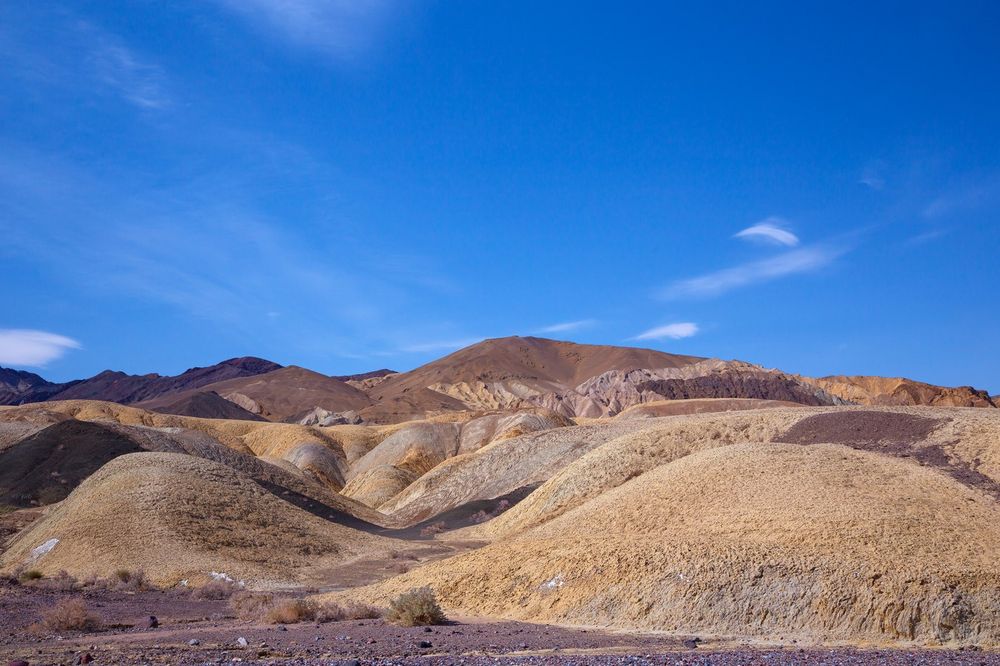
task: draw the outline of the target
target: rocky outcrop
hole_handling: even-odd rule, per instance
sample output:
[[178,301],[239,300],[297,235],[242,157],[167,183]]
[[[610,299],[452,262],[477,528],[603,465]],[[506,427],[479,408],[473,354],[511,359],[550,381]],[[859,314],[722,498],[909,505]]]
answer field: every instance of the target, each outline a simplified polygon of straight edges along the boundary
[[904,378],[897,378],[870,376],[829,376],[820,378],[800,377],[801,382],[815,386],[847,402],[862,405],[903,406],[912,405],[991,408],[1000,406],[987,392],[967,386],[953,388],[933,385]]

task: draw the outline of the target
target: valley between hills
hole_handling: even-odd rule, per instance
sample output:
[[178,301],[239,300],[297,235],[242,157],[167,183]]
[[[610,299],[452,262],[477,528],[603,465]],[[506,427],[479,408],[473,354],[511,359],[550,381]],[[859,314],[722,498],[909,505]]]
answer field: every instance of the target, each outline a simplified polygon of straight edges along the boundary
[[[996,663],[1000,639],[1000,404],[984,390],[870,376],[807,377],[746,362],[675,355],[657,351],[516,337],[487,340],[410,371],[334,376],[254,358],[240,358],[170,376],[105,372],[81,381],[54,383],[28,372],[0,370],[0,651],[24,663],[205,663],[399,663],[510,662],[680,663],[744,663],[747,658],[793,663]],[[431,590],[450,623],[402,628],[379,616],[410,591]],[[61,630],[45,624],[53,609],[74,599],[86,605],[94,625]]]

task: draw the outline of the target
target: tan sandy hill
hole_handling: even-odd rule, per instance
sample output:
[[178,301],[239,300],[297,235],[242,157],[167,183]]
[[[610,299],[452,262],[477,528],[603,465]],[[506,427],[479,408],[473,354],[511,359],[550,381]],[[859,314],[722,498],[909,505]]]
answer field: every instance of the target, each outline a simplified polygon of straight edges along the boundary
[[[0,422],[26,423],[50,425],[67,419],[128,426],[139,426],[159,431],[176,430],[198,432],[235,451],[255,456],[268,463],[297,472],[322,483],[331,490],[339,490],[345,482],[350,466],[337,428],[318,428],[289,424],[242,420],[205,419],[157,413],[133,407],[98,401],[56,401],[0,408]],[[356,433],[349,433],[349,438],[357,439]]]
[[993,556],[1000,545],[1000,506],[997,502],[1000,419],[992,410],[867,411],[855,408],[795,408],[676,417],[644,422],[663,426],[614,438],[574,462],[493,523],[529,506],[536,516],[483,549],[435,563],[353,594],[376,602],[413,586],[431,585],[449,608],[457,612],[557,622],[802,641],[899,641],[1000,644],[1000,571]]
[[[140,451],[182,453],[224,464],[249,476],[262,485],[299,507],[345,524],[368,523],[374,525],[387,525],[393,522],[362,504],[333,491],[327,480],[284,460],[267,460],[225,445],[205,432],[189,428],[128,425],[107,421],[94,422],[69,418],[63,419],[24,436],[12,445],[0,450],[0,504],[19,506],[45,505],[62,499],[94,471],[118,456]],[[10,411],[23,412],[26,408],[0,412],[0,418],[10,415]],[[131,409],[115,405],[118,410]]]
[[818,378],[801,377],[803,381],[814,385],[851,403],[865,405],[921,405],[967,407],[994,407],[1000,405],[990,398],[989,393],[968,386],[953,388],[937,386],[902,378],[897,378],[870,376],[831,376]]
[[117,569],[143,570],[156,584],[173,585],[184,579],[204,580],[215,571],[260,587],[276,587],[312,581],[318,572],[365,552],[390,549],[395,542],[313,515],[272,494],[249,477],[225,465],[181,454],[139,453],[117,457],[83,482],[67,499],[14,539],[9,549],[0,558],[0,566],[7,570],[27,565],[51,575],[63,569],[79,577],[95,574],[107,576]]
[[266,419],[241,407],[235,403],[222,397],[213,391],[196,390],[182,393],[178,395],[171,394],[146,403],[138,403],[138,406],[149,408],[148,405],[155,405],[155,411],[162,413],[203,418],[228,419],[262,421]]
[[639,419],[583,426],[565,427],[494,441],[481,448],[449,458],[416,480],[389,501],[379,506],[380,510],[402,524],[413,524],[471,502],[502,497],[519,489],[541,483],[587,452],[617,437],[650,427],[650,422]]
[[631,418],[654,418],[695,414],[801,406],[801,404],[789,401],[742,398],[693,398],[680,400],[662,400],[636,404],[629,407],[617,414],[616,418],[626,419]]
[[493,442],[572,425],[568,419],[544,410],[537,409],[511,413],[494,413],[475,417],[466,421],[456,420],[417,421],[398,426],[380,442],[352,464],[349,483],[343,488],[343,493],[373,507],[377,507],[393,498],[420,477],[456,455],[474,452]]
[[[289,366],[274,371],[248,377],[237,378],[205,385],[201,390],[214,392],[248,411],[273,421],[283,421],[292,420],[318,407],[330,412],[357,411],[373,403],[364,392],[340,380],[296,366]],[[156,411],[186,394],[175,395],[141,403],[136,406]]]

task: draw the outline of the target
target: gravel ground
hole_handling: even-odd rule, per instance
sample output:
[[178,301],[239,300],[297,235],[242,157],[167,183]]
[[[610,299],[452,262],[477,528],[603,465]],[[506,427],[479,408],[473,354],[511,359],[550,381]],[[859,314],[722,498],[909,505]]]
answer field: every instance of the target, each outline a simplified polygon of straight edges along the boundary
[[[150,592],[132,593],[92,591],[83,596],[91,610],[100,616],[106,628],[93,633],[68,633],[62,636],[39,634],[29,628],[47,608],[76,593],[44,592],[17,587],[0,590],[0,666],[22,660],[33,666],[45,664],[205,664],[316,665],[465,664],[472,666],[491,664],[658,664],[823,664],[831,666],[870,664],[896,665],[911,664],[1000,664],[1000,653],[979,651],[811,649],[759,649],[707,642],[695,645],[692,637],[616,633],[512,622],[459,621],[445,626],[404,628],[386,624],[381,620],[357,620],[322,624],[304,623],[280,627],[246,622],[233,618],[224,601],[198,601],[179,593]],[[149,628],[149,615],[157,616],[158,627]]]

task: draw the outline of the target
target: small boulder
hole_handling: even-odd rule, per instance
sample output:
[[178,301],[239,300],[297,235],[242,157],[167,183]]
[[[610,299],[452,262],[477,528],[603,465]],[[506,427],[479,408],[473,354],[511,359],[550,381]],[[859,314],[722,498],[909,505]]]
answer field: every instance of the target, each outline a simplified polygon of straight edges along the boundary
[[8,662],[7,666],[30,666],[29,662],[22,660],[13,660]]
[[244,648],[248,647],[248,642],[246,638],[241,636],[236,641],[236,643],[239,647]]
[[150,615],[145,623],[146,628],[154,629],[159,627],[159,623],[156,616]]
[[694,638],[684,639],[683,644],[686,648],[693,649],[697,648],[701,642],[701,639],[697,637],[692,637]]
[[188,641],[188,645],[191,646],[196,646],[200,645],[200,640],[196,639],[192,639]]
[[433,647],[431,642],[426,640],[423,640],[418,643],[418,647],[424,649]]

